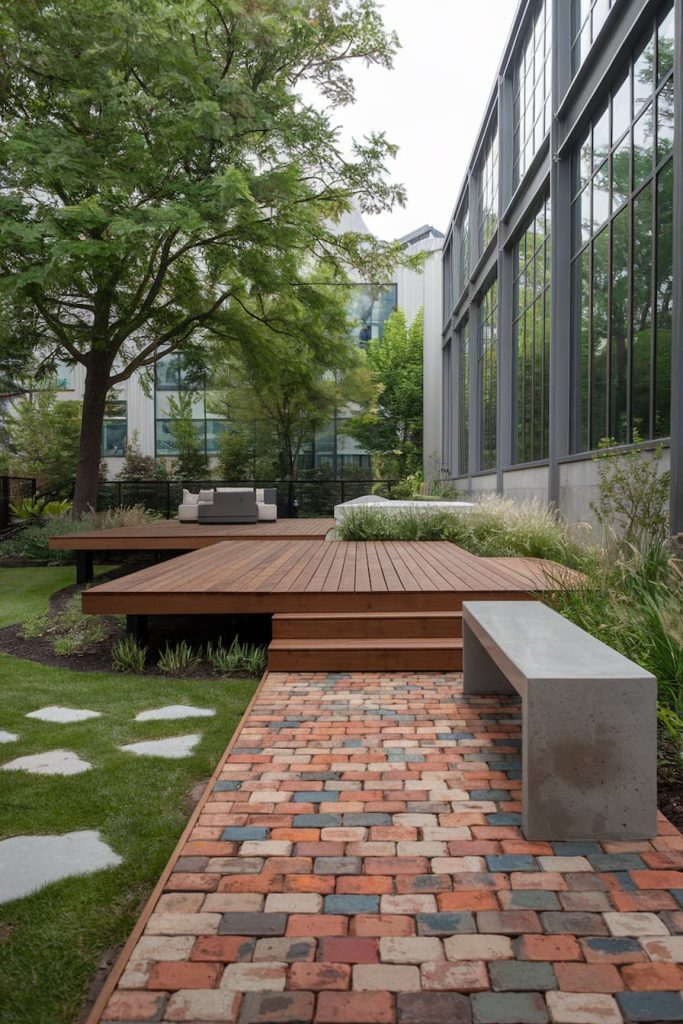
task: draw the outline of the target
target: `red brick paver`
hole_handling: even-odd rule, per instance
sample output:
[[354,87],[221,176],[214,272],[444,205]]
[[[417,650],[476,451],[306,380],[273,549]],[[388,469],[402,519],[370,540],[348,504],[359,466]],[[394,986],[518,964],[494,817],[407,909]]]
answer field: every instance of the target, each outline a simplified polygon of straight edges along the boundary
[[103,1011],[90,1021],[182,1021],[297,1024],[483,1024],[501,1021],[580,1024],[683,1020],[683,838],[662,816],[656,840],[636,843],[526,843],[520,828],[521,787],[519,702],[513,698],[463,698],[459,675],[370,674],[267,675],[158,899]]

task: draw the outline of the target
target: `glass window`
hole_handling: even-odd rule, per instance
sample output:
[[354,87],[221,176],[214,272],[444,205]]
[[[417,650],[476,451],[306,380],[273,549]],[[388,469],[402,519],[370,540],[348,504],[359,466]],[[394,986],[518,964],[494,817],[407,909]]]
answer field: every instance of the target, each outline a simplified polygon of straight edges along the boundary
[[483,254],[497,230],[498,216],[498,135],[496,130],[490,141],[480,168],[479,223],[479,257]]
[[449,476],[453,476],[452,443],[452,430],[454,419],[454,398],[452,384],[452,344],[449,340],[442,350],[442,468]]
[[574,156],[572,312],[576,400],[573,439],[575,450],[594,450],[605,436],[622,443],[668,436],[670,429],[672,253],[673,231],[673,4],[669,5],[630,57],[627,73],[612,93],[607,111],[601,109]]
[[75,390],[75,365],[62,362],[58,362],[55,367],[55,383],[58,390],[63,391],[71,391]]
[[544,459],[548,457],[550,321],[550,203],[548,198],[544,203],[517,245],[515,260],[513,343],[516,419],[516,462],[523,463]]
[[514,105],[513,134],[514,154],[513,177],[515,187],[524,176],[535,154],[550,128],[551,108],[551,0],[539,0],[534,18],[527,31],[527,36],[513,74],[513,101]]
[[611,8],[615,6],[618,0],[571,0],[572,6],[572,73],[575,74],[578,70],[605,22]]
[[466,194],[463,205],[463,208],[457,223],[458,242],[459,246],[458,271],[458,299],[464,290],[469,279],[470,273],[470,228],[469,205],[469,198]]
[[469,470],[469,441],[470,379],[470,333],[469,322],[465,322],[459,333],[458,393],[458,428],[458,475],[465,476]]
[[102,445],[102,457],[124,457],[127,441],[127,402],[118,398],[115,394],[108,397],[105,406],[105,417],[103,422]]
[[385,323],[391,313],[397,308],[397,286],[393,284],[384,284],[372,285],[362,284],[352,287],[349,305],[349,318],[353,322],[352,337],[356,337],[359,347],[365,349],[370,341],[383,337]]
[[497,385],[498,287],[495,281],[483,297],[479,309],[479,365],[480,387],[480,470],[494,469],[496,465],[496,447]]

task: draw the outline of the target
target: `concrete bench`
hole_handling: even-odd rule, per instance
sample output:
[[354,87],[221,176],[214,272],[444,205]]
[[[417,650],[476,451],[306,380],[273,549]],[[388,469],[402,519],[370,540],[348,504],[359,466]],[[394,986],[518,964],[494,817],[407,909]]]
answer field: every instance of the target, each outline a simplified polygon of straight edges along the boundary
[[535,601],[464,602],[463,607],[464,695],[519,694],[522,699],[522,783],[523,833],[528,840],[641,840],[656,835],[656,678],[546,606]]

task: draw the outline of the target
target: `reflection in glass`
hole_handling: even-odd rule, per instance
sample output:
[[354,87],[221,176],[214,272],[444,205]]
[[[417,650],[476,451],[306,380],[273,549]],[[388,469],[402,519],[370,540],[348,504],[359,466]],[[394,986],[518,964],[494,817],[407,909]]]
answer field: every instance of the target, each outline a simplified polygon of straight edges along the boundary
[[458,373],[459,407],[460,411],[459,426],[459,450],[458,471],[461,476],[469,472],[469,417],[470,403],[469,399],[470,383],[470,333],[469,322],[466,322],[460,332],[459,337],[460,344]]
[[609,108],[606,108],[595,124],[593,130],[593,158],[592,163],[593,169],[598,168],[608,155],[610,144],[609,115]]
[[631,85],[630,76],[627,76],[613,95],[612,102],[612,130],[611,137],[613,146],[619,141],[627,130],[631,122]]
[[633,186],[635,190],[643,183],[652,172],[653,166],[653,106],[649,105],[635,124],[633,130],[633,175],[634,179]]
[[593,180],[592,209],[592,218],[593,232],[596,232],[606,221],[609,215],[610,197],[609,192],[608,163],[606,162],[596,174]]
[[656,278],[655,399],[655,436],[664,437],[670,435],[671,390],[672,293],[673,289],[672,255],[673,239],[673,163],[671,160],[659,174],[657,190],[657,255]]
[[653,193],[652,184],[648,184],[633,203],[633,285],[632,340],[632,424],[642,437],[650,437],[650,398],[652,335],[652,309],[651,288],[652,266],[652,205]]
[[498,291],[497,282],[494,282],[484,296],[480,305],[479,342],[481,426],[480,466],[481,470],[492,469],[496,466],[496,425],[497,403],[497,335]]
[[658,83],[661,83],[673,69],[674,65],[674,25],[675,21],[673,8],[671,8],[658,27],[657,38],[658,36],[658,52],[657,56],[658,64]]
[[612,212],[616,212],[623,203],[629,197],[631,190],[631,176],[630,172],[631,152],[631,142],[630,135],[627,135],[612,154],[611,167]]
[[628,437],[627,408],[628,352],[628,323],[629,222],[629,210],[624,208],[612,223],[611,323],[610,344],[610,371],[611,391],[609,436],[620,442],[625,442]]
[[641,50],[634,63],[633,90],[634,107],[633,111],[635,116],[645,103],[651,99],[653,92],[654,68],[654,39],[652,34],[643,45]]
[[674,85],[672,77],[665,84],[658,95],[657,104],[657,160],[658,164],[672,153],[674,137]]
[[593,242],[592,284],[593,288],[591,352],[591,375],[592,379],[591,396],[591,443],[594,447],[607,434],[608,330],[607,304],[608,300],[608,275],[609,233],[606,228]]

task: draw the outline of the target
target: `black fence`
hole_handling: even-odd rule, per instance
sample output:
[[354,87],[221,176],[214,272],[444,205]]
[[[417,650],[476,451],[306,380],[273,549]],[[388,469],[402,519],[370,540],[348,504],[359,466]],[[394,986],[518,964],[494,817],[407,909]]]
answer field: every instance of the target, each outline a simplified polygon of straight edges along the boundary
[[103,509],[141,505],[168,518],[175,518],[184,488],[195,493],[202,489],[235,486],[261,488],[276,488],[278,495],[278,514],[279,518],[331,516],[335,505],[368,493],[379,485],[389,497],[395,481],[384,480],[324,479],[305,479],[296,481],[269,480],[227,481],[208,480],[190,481],[161,480],[141,481],[109,481],[101,483],[98,494],[98,509]]
[[36,479],[8,476],[0,476],[0,530],[8,527],[10,523],[10,504],[26,498],[34,498],[36,494]]

